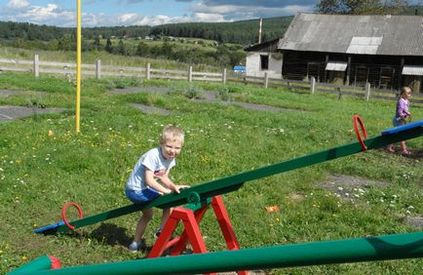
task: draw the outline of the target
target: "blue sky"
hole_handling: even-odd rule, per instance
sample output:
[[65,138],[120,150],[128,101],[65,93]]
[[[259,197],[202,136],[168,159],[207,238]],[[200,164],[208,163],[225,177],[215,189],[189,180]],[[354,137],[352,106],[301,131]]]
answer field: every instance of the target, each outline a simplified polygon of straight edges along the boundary
[[[270,17],[292,15],[298,12],[312,12],[318,0],[300,0],[296,1],[290,0],[253,1],[231,0],[147,0],[81,0],[83,26],[89,27],[100,26],[133,25],[155,25],[168,23],[189,22],[227,22],[264,17]],[[26,22],[66,27],[74,27],[76,19],[76,0],[0,0],[0,21],[7,21]]]

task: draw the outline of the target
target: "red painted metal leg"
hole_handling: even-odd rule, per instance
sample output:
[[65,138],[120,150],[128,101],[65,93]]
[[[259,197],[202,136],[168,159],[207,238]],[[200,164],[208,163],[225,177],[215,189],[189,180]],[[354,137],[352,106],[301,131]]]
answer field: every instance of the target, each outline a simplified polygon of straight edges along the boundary
[[196,218],[192,210],[181,208],[175,208],[172,212],[170,216],[164,226],[160,235],[147,257],[148,258],[158,257],[162,255],[164,251],[168,246],[168,243],[180,220],[182,221],[185,227],[186,235],[188,239],[192,245],[195,253],[203,253],[207,252],[206,248],[205,243],[201,235],[200,229],[196,220]]
[[176,214],[179,210],[179,208],[177,208],[172,211],[172,213],[166,222],[159,237],[156,241],[152,248],[147,257],[148,258],[160,257],[163,253],[166,248],[166,245],[168,241],[169,241],[179,222],[179,218],[175,217],[174,213],[176,210]]
[[[175,246],[171,252],[171,255],[174,256],[179,255],[181,254],[183,250],[185,250],[188,239],[188,235],[186,230],[184,230],[178,242],[178,243],[175,244]],[[208,208],[208,206],[205,206],[194,212],[196,223],[199,225],[204,215]]]
[[221,196],[217,196],[212,199],[211,203],[217,219],[220,227],[221,229],[229,250],[236,250],[240,248],[240,247],[235,234],[227,211],[224,205],[223,200]]
[[[237,250],[241,247],[238,242],[234,231],[227,211],[224,205],[223,200],[221,196],[217,196],[212,198],[211,204],[215,214],[229,250]],[[249,273],[246,271],[237,271],[238,274],[242,275],[246,275]]]

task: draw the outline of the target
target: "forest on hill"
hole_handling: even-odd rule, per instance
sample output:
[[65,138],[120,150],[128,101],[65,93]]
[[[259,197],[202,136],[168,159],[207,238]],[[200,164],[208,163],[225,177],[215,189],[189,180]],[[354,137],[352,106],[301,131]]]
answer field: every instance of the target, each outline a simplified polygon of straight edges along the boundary
[[[177,37],[189,37],[213,40],[223,43],[234,43],[244,45],[254,44],[258,42],[259,24],[259,19],[251,20],[226,23],[188,23],[168,24],[156,26],[151,29],[150,35],[161,35]],[[262,30],[262,41],[267,41],[275,39],[282,36],[292,20],[294,16],[290,16],[286,17],[280,17],[263,19]]]
[[[138,56],[150,58],[161,58],[196,64],[207,64],[222,67],[233,66],[244,62],[245,56],[244,47],[258,42],[259,26],[259,19],[227,23],[192,23],[170,24],[152,27],[148,26],[126,26],[83,28],[82,33],[83,37],[82,44],[82,51],[105,51],[113,54],[129,56]],[[51,26],[12,22],[0,22],[0,37],[2,46],[37,50],[64,51],[75,51],[76,45],[75,28],[62,28]],[[262,31],[262,42],[282,36],[293,17],[263,18]]]
[[[198,38],[214,40],[220,43],[234,43],[244,45],[244,46],[258,42],[259,19],[254,20],[240,21],[228,23],[186,23],[170,24],[155,26],[126,26],[104,27],[83,28],[82,33],[84,38],[93,40],[98,37],[106,39],[109,38],[145,38],[146,36],[155,37],[167,36],[193,38]],[[75,28],[65,28],[43,25],[37,25],[29,23],[5,22],[0,22],[0,39],[12,40],[16,39],[31,40],[50,41],[54,39],[58,40],[65,36],[74,36]],[[267,18],[263,19],[262,36],[262,41],[274,39],[281,36],[287,28],[293,17],[285,17]],[[256,30],[255,32],[250,30]]]

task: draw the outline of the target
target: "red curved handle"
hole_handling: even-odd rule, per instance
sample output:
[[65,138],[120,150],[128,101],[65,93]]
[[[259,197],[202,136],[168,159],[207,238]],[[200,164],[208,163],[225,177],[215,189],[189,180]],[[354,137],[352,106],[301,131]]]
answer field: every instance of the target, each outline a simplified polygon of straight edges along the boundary
[[[366,147],[365,142],[363,141],[367,138],[367,132],[365,128],[362,120],[360,116],[358,115],[353,115],[353,124],[355,133],[358,140],[362,148],[362,151],[366,151],[367,149],[367,145]],[[360,134],[360,130],[361,130],[362,135]],[[364,140],[363,140],[363,138],[364,136]],[[359,126],[360,128],[359,130]]]
[[75,207],[76,208],[78,212],[79,218],[83,218],[83,214],[82,209],[77,203],[73,202],[69,202],[65,203],[62,209],[61,215],[63,221],[68,228],[73,231],[76,228],[68,222],[66,215],[67,209],[71,206]]

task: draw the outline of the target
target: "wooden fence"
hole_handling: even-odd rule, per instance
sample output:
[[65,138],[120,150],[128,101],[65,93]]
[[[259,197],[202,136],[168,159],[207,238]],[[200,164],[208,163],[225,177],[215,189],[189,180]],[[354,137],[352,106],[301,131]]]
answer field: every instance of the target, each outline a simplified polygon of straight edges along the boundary
[[[392,100],[396,99],[398,91],[373,89],[368,82],[364,87],[360,86],[351,86],[337,85],[326,83],[318,83],[312,76],[309,81],[290,80],[279,78],[270,77],[266,72],[263,77],[248,76],[223,69],[222,72],[199,72],[193,71],[193,67],[189,66],[187,70],[169,70],[152,68],[149,62],[145,67],[134,67],[102,65],[101,60],[97,60],[95,64],[81,64],[82,74],[87,77],[94,77],[99,79],[105,76],[118,77],[135,77],[148,79],[172,79],[176,80],[220,82],[222,83],[233,82],[260,85],[265,88],[272,87],[284,87],[289,89],[298,90],[313,94],[319,92],[336,94],[340,100],[344,95],[361,97],[366,100],[373,98],[385,99]],[[36,78],[42,73],[64,75],[69,78],[75,77],[76,69],[76,63],[49,62],[41,61],[36,53],[33,60],[21,60],[0,58],[0,71],[32,72]],[[419,93],[413,93],[413,103],[423,103],[423,94]]]

